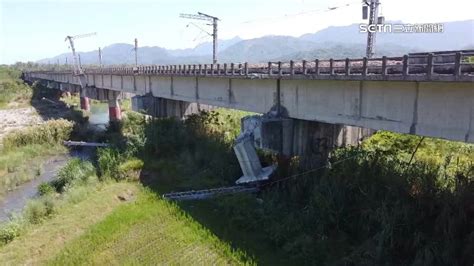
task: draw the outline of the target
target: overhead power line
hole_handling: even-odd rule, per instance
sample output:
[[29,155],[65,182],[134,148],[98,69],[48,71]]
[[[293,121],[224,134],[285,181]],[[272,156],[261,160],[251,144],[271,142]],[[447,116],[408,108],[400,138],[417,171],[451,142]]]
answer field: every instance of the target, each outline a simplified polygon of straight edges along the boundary
[[299,13],[286,14],[279,16],[263,18],[254,19],[241,22],[241,24],[245,24],[250,23],[265,21],[286,19],[298,16],[310,14],[321,13],[334,11],[342,8],[350,6],[356,4],[360,4],[360,1],[355,1],[353,2],[349,2],[345,4],[341,5],[318,9],[305,11],[297,12]]
[[[181,19],[182,18],[191,19],[208,21],[212,22],[212,24],[208,24],[213,26],[213,33],[211,34],[207,33],[210,35],[213,37],[213,64],[217,63],[217,22],[219,18],[200,12],[196,13],[198,14],[180,14]],[[195,26],[199,28],[198,26],[194,24]],[[202,31],[207,32],[201,29]]]

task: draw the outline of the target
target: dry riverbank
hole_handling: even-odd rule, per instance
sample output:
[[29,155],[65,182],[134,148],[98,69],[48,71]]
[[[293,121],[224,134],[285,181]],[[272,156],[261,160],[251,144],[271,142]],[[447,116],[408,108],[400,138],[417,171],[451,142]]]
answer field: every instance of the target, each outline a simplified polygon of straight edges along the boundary
[[26,108],[10,109],[0,110],[0,140],[9,132],[16,130],[22,129],[33,125],[37,125],[43,123],[44,119],[38,114],[35,108],[31,107]]

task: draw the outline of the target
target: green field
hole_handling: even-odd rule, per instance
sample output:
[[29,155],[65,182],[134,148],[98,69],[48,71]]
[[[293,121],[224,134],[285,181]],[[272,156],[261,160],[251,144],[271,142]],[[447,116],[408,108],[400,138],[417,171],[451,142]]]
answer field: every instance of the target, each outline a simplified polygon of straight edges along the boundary
[[56,265],[73,264],[95,265],[112,264],[143,264],[150,265],[154,264],[203,265],[219,265],[252,263],[243,253],[231,250],[228,244],[221,241],[191,218],[187,216],[175,206],[158,198],[151,193],[142,190],[137,197],[136,201],[119,207],[102,221],[90,227],[86,233],[65,246],[51,262]]
[[[108,183],[88,188],[93,191],[87,195],[87,200],[83,200],[76,204],[68,203],[62,205],[53,218],[33,227],[28,228],[23,234],[12,242],[0,248],[0,258],[1,264],[15,265],[22,264],[50,264],[54,265],[77,264],[85,265],[122,264],[172,264],[189,265],[194,264],[205,265],[212,264],[221,265],[252,264],[251,259],[247,258],[242,252],[232,251],[228,244],[221,241],[191,218],[187,216],[175,206],[158,198],[138,185],[131,183]],[[125,193],[131,196],[129,201],[122,201],[117,198]]]

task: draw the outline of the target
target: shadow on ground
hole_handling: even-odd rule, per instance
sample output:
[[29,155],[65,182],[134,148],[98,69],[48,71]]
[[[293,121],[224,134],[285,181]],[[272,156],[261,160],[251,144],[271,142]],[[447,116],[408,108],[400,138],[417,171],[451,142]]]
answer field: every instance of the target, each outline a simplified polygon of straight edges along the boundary
[[[161,197],[163,193],[204,189],[235,185],[235,181],[242,175],[237,159],[234,154],[231,143],[224,141],[223,135],[216,133],[210,133],[202,126],[207,123],[198,116],[191,116],[184,122],[172,119],[159,119],[145,124],[144,134],[145,138],[144,150],[140,151],[138,156],[144,161],[144,166],[140,176],[140,182]],[[224,242],[229,243],[233,248],[243,251],[261,265],[287,265],[291,264],[284,251],[272,245],[263,231],[254,229],[250,230],[243,225],[241,226],[235,216],[228,215],[228,211],[239,201],[238,196],[227,196],[204,200],[182,201],[176,204],[187,214],[206,228]],[[121,141],[117,135],[115,140],[125,145],[132,145],[130,139],[123,138]],[[123,129],[121,125],[115,125],[114,131],[121,132],[131,129]],[[251,198],[257,203],[258,195]],[[225,204],[231,202],[230,206]]]

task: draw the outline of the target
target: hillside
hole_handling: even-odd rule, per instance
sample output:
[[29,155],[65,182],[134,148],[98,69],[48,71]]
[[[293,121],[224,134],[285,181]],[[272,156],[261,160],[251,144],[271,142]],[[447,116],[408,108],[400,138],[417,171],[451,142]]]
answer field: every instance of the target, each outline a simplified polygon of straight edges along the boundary
[[[470,45],[474,45],[474,20],[465,20],[467,21],[441,22],[444,26],[443,33],[381,33],[377,34],[377,45],[393,44],[404,45],[414,49],[427,51],[432,50],[451,50],[462,49]],[[302,35],[300,39],[308,41],[319,42],[326,42],[329,40],[335,42],[348,43],[357,43],[366,44],[366,34],[359,33],[359,24],[352,24],[352,25],[340,27],[329,27],[315,33]],[[400,21],[389,21],[386,23],[404,23]]]

